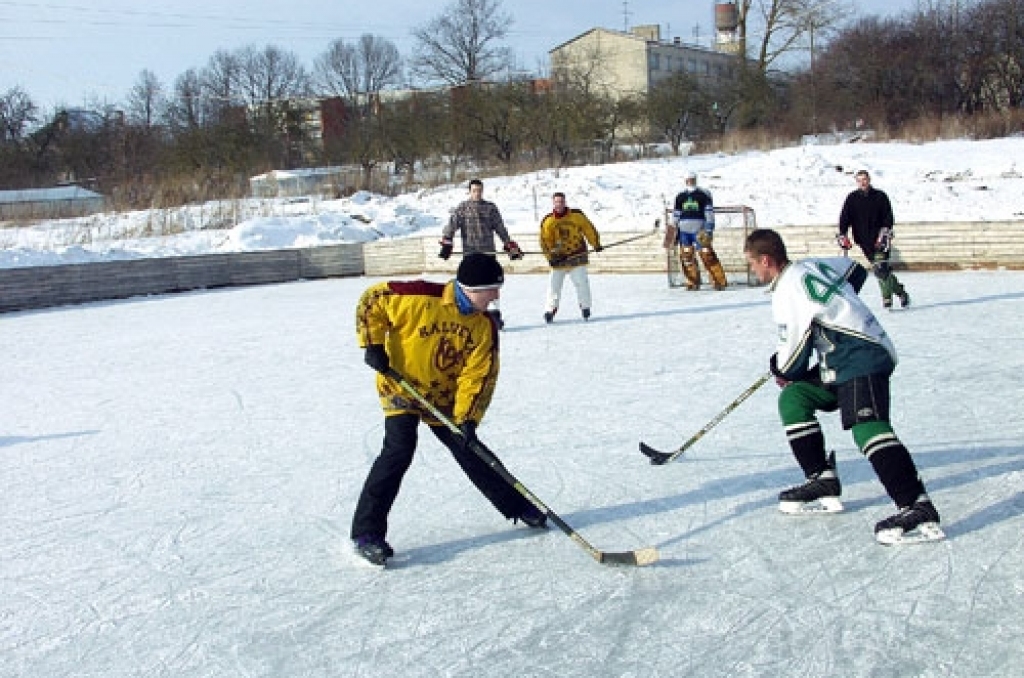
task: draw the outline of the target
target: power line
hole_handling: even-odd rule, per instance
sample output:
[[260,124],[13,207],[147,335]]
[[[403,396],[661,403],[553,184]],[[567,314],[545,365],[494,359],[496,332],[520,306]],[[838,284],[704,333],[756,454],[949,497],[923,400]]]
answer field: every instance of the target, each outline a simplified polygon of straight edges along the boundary
[[[284,19],[261,20],[233,15],[204,14],[125,9],[106,9],[93,6],[35,2],[15,2],[0,0],[0,6],[29,8],[35,10],[73,11],[96,15],[110,15],[116,17],[128,17],[148,20],[157,18],[191,22],[196,21],[208,22],[213,21],[257,28],[299,27],[320,29],[324,26],[319,22],[297,22]],[[35,17],[23,20],[27,22],[58,23],[77,24],[79,20],[39,19]],[[123,22],[110,21],[101,23],[112,25],[124,25]],[[173,27],[182,27],[182,24],[168,24]]]

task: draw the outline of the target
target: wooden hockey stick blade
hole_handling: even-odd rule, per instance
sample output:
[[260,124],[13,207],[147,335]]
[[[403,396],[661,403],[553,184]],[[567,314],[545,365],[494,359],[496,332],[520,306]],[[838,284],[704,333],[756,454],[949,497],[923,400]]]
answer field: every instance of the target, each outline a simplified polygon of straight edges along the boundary
[[598,563],[612,565],[645,566],[657,562],[659,558],[658,550],[653,547],[647,547],[631,551],[617,552],[608,552],[597,549],[559,516],[547,508],[545,512],[551,522],[560,528],[569,538],[580,546]]
[[655,563],[659,560],[659,553],[655,547],[646,547],[635,551],[617,552],[601,552],[599,562],[604,564],[615,565],[646,566]]

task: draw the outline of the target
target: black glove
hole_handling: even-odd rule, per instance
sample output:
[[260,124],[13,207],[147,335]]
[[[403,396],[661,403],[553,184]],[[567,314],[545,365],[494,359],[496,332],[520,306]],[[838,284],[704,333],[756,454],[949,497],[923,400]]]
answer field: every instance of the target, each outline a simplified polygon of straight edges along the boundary
[[595,251],[593,252],[599,252],[603,251],[604,247],[599,244],[594,246],[593,250]]
[[366,364],[378,372],[385,373],[390,369],[390,363],[389,358],[385,350],[383,345],[377,344],[373,344],[366,347],[364,356],[364,360]]
[[468,447],[472,444],[479,443],[476,433],[477,423],[471,420],[467,420],[462,423],[458,427],[464,439],[465,446]]
[[883,252],[889,252],[891,245],[891,241],[894,235],[891,228],[883,227],[879,232],[876,242],[876,249]]
[[452,254],[453,249],[453,245],[451,239],[447,238],[443,238],[439,241],[442,247],[439,252],[438,257],[444,260],[448,260]]
[[772,354],[769,363],[769,368],[778,386],[784,388],[790,382],[779,370],[777,363],[777,354]]
[[840,248],[844,250],[848,250],[852,248],[852,243],[847,235],[843,233],[838,233],[836,236],[836,240],[837,244]]
[[510,260],[523,260],[524,254],[518,244],[514,241],[511,240],[504,245],[504,250],[508,253]]

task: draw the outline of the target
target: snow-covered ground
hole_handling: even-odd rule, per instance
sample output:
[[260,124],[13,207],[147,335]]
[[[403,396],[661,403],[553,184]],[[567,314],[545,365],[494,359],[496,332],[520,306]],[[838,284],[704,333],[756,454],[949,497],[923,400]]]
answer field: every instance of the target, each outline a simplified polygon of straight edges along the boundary
[[[358,563],[348,549],[347,530],[358,491],[382,438],[382,420],[369,371],[353,338],[353,304],[370,279],[341,279],[150,298],[3,315],[0,340],[5,376],[0,398],[0,676],[151,677],[446,676],[703,676],[1017,677],[1024,669],[1024,491],[1022,272],[905,273],[915,306],[881,317],[902,355],[893,383],[894,425],[916,459],[950,538],[935,544],[888,549],[873,542],[872,525],[893,510],[877,480],[833,415],[823,420],[844,484],[846,513],[819,517],[788,517],[776,512],[776,492],[800,479],[777,420],[775,385],[763,387],[671,466],[653,467],[637,451],[638,440],[672,449],[698,430],[764,371],[775,340],[767,298],[760,287],[696,293],[667,289],[663,275],[594,275],[595,318],[586,325],[567,311],[550,327],[542,323],[544,276],[513,276],[503,292],[502,379],[480,434],[521,481],[598,548],[616,550],[656,545],[662,560],[646,569],[601,566],[556,528],[542,533],[504,522],[474,490],[447,453],[426,431],[392,516],[389,538],[399,552],[393,568],[381,573]],[[878,289],[870,282],[863,295],[879,310]],[[889,175],[881,185],[906,193]]]
[[[760,226],[835,224],[844,196],[855,187],[853,172],[864,167],[872,173],[875,186],[890,193],[898,223],[938,221],[984,221],[1024,219],[1024,203],[1021,199],[1024,170],[1024,137],[975,142],[962,140],[927,143],[873,143],[798,147],[766,152],[698,156],[546,171],[486,180],[485,197],[497,203],[512,234],[535,233],[541,217],[550,209],[550,196],[555,190],[566,192],[570,205],[585,210],[601,232],[645,230],[664,215],[664,207],[681,188],[685,170],[694,168],[719,205],[744,205],[754,208]],[[26,228],[0,228],[0,267],[49,265],[109,259],[306,246],[439,233],[453,207],[468,194],[464,183],[389,198],[362,192],[343,200],[283,200],[226,206],[204,205],[158,213],[138,212],[49,222]],[[194,230],[223,210],[242,222],[231,230]],[[164,237],[140,236],[186,228],[186,232]]]

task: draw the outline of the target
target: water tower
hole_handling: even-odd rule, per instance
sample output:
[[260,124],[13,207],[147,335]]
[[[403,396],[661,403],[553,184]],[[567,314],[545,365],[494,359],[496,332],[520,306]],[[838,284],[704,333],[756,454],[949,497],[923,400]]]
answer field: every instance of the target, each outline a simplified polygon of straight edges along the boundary
[[741,36],[739,30],[739,17],[737,5],[732,2],[727,3],[715,3],[715,9],[716,49],[722,52],[737,53],[741,47]]

